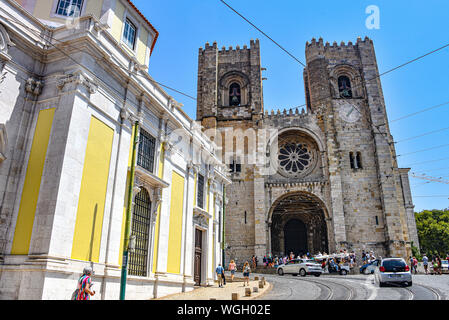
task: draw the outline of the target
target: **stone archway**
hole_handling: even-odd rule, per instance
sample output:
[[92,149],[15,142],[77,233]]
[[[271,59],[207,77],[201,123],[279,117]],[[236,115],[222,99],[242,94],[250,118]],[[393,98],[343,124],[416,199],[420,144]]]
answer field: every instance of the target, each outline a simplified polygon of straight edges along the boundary
[[292,252],[296,255],[301,255],[306,253],[315,254],[319,252],[329,252],[327,225],[326,215],[326,209],[318,197],[304,192],[297,192],[283,196],[275,202],[272,208],[269,221],[271,241],[271,251],[274,256],[287,255]]

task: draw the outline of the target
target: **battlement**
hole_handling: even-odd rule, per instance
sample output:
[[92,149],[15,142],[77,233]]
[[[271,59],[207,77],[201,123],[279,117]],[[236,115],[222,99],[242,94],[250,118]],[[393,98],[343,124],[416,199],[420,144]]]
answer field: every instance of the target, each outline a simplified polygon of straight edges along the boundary
[[306,41],[306,47],[305,51],[307,60],[313,59],[314,57],[323,56],[340,56],[344,52],[348,54],[356,54],[359,50],[363,48],[373,50],[373,41],[366,36],[363,40],[359,36],[354,44],[352,41],[346,43],[343,41],[339,44],[335,41],[331,44],[328,42],[324,43],[323,39],[320,37],[317,42],[316,38],[312,38],[311,42]]
[[314,38],[313,37],[310,44],[307,40],[306,45],[306,50],[316,47],[317,48],[323,48],[327,49],[336,48],[354,48],[352,47],[357,46],[360,44],[373,44],[373,41],[366,36],[363,40],[359,37],[358,37],[355,45],[352,41],[350,41],[346,44],[343,40],[339,46],[335,40],[331,46],[329,42],[326,42],[324,45],[323,38],[320,37],[318,41]]
[[264,118],[273,119],[271,118],[291,117],[302,118],[306,117],[310,115],[303,107],[300,112],[299,108],[298,108],[293,108],[289,109],[285,109],[281,110],[279,108],[276,112],[272,109],[269,113],[266,109],[264,113]]
[[210,45],[207,41],[204,48],[199,48],[199,51],[201,55],[203,52],[212,50],[214,51],[218,51],[219,53],[220,54],[232,52],[245,51],[253,49],[255,49],[259,50],[260,46],[259,39],[254,40],[252,39],[250,40],[250,44],[249,48],[245,43],[242,48],[238,45],[234,48],[230,45],[227,49],[224,45],[220,50],[217,50],[218,46],[217,47],[217,42],[214,41],[212,45]]

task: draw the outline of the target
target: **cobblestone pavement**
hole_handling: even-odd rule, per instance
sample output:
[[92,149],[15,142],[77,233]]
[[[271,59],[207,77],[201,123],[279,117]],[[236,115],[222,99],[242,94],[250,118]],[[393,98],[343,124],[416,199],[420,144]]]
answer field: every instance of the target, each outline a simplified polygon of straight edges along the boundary
[[[230,276],[226,275],[227,280],[226,285],[220,288],[216,282],[214,286],[197,288],[192,291],[184,293],[180,293],[171,295],[157,299],[158,300],[228,300],[232,300],[232,293],[239,293],[239,300],[250,300],[262,297],[271,290],[271,284],[267,281],[263,289],[258,288],[258,281],[254,281],[254,275],[251,275],[249,285],[243,287],[243,279],[241,276],[234,278],[234,282],[230,282]],[[245,288],[250,288],[252,292],[250,297],[245,296]],[[257,287],[258,292],[254,293],[254,287]],[[262,274],[259,279],[263,276]]]

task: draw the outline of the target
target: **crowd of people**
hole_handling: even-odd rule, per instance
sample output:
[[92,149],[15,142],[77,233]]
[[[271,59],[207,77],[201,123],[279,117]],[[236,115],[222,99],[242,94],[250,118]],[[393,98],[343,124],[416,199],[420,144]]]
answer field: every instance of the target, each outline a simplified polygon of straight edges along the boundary
[[[430,261],[426,254],[424,254],[422,258],[425,274],[429,274],[428,273],[440,275],[442,274],[443,265],[442,260],[439,255],[434,255]],[[413,270],[417,273],[416,270],[418,263],[417,259],[414,257],[410,257],[410,265],[413,266]],[[449,266],[449,254],[447,254],[445,260],[447,260]],[[431,265],[433,269],[432,273],[428,265]]]
[[[362,250],[359,259],[354,251],[349,252],[345,249],[341,249],[339,253],[328,254],[319,252],[313,256],[309,253],[296,255],[291,251],[289,255],[275,256],[274,257],[270,254],[264,256],[262,260],[264,268],[276,268],[280,265],[285,264],[294,259],[313,259],[322,265],[323,270],[326,268],[330,271],[339,271],[344,265],[352,268],[369,264],[377,260],[382,260],[382,257],[377,257],[373,251],[368,251]],[[438,255],[433,256],[431,260],[424,253],[422,261],[426,275],[430,272],[429,264],[431,264],[434,274],[442,274],[442,260]],[[245,261],[241,269],[244,277],[244,285],[249,285],[249,276],[252,271],[257,269],[259,260],[257,256],[253,255],[248,261]],[[216,270],[219,281],[219,287],[226,283],[223,266],[219,265]],[[234,276],[238,269],[237,264],[235,260],[231,260],[227,268],[231,273],[231,281],[234,281]],[[419,262],[415,256],[410,256],[409,260],[411,272],[416,274]],[[449,253],[446,258],[449,265]]]
[[[286,264],[290,261],[294,259],[313,259],[321,261],[328,264],[337,266],[343,264],[348,264],[352,268],[357,266],[357,259],[356,255],[354,251],[348,252],[344,248],[338,253],[334,253],[330,254],[318,252],[317,254],[313,255],[309,253],[295,255],[292,251],[289,255],[278,256],[273,256],[269,254],[263,257],[263,266],[267,268],[276,268],[282,264]],[[376,260],[376,256],[375,256],[373,251],[367,252],[363,250],[361,254],[361,261],[362,265],[369,263]],[[256,263],[253,263],[253,268],[257,267],[257,261],[257,257],[253,256],[252,260],[256,262]],[[322,257],[329,257],[326,259],[322,259]]]

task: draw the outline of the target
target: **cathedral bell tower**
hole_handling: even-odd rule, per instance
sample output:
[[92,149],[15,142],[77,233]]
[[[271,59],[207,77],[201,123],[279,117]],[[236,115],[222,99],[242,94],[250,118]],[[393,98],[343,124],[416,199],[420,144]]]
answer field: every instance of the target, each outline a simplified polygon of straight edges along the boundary
[[321,38],[306,44],[307,67],[304,72],[305,85],[308,110],[317,116],[321,130],[325,133],[332,203],[334,221],[342,221],[336,228],[336,242],[342,247],[349,246],[361,250],[371,250],[391,256],[408,257],[411,253],[411,242],[418,243],[413,215],[404,199],[410,199],[408,180],[408,176],[401,173],[404,169],[398,168],[393,140],[389,129],[388,120],[374,48],[372,40],[367,37],[363,40],[359,37],[356,42],[325,44]]
[[263,108],[263,101],[261,68],[260,49],[259,40],[251,40],[249,49],[245,44],[241,49],[238,45],[234,50],[233,47],[218,49],[215,41],[212,46],[207,43],[204,49],[199,48],[198,73],[197,112],[197,120],[201,122],[204,128],[207,129],[221,126],[220,122],[236,121],[252,122],[261,119]]

